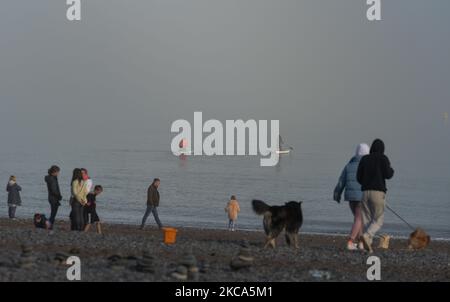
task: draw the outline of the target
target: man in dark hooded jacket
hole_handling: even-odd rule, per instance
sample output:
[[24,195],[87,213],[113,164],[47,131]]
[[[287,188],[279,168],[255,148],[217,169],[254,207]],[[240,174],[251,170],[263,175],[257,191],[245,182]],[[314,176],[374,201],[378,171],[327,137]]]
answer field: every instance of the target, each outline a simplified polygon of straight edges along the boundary
[[59,206],[61,205],[60,202],[62,198],[58,181],[58,176],[60,172],[60,168],[57,166],[53,166],[48,170],[48,174],[49,175],[45,176],[45,181],[47,185],[48,193],[48,200],[50,204],[51,208],[51,212],[49,220],[51,224],[51,230],[53,227],[58,210]]
[[366,249],[371,252],[373,238],[382,226],[384,219],[384,212],[386,192],[386,179],[390,179],[393,177],[394,171],[387,156],[384,154],[385,146],[383,141],[379,139],[375,139],[370,150],[370,154],[363,157],[359,164],[357,174],[357,180],[361,185],[363,193],[362,205],[362,209],[364,229],[364,233],[361,239]]

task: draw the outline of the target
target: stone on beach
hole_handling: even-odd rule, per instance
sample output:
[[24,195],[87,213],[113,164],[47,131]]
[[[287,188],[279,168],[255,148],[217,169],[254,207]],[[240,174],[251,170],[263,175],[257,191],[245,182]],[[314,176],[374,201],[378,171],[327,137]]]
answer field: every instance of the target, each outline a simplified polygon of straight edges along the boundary
[[234,257],[233,258],[230,263],[230,266],[232,270],[238,270],[251,267],[252,266],[254,261],[254,257],[253,257],[248,243],[244,242],[241,246],[241,247],[238,254]]
[[142,259],[137,260],[136,269],[137,271],[145,273],[154,273],[155,271],[154,259],[153,255],[149,252],[145,251],[143,254],[143,255]]
[[35,267],[35,263],[36,259],[32,254],[33,252],[31,247],[26,245],[22,245],[22,252],[18,263],[19,267],[26,269],[33,268]]
[[63,252],[57,252],[55,255],[54,259],[57,264],[65,264],[66,260],[70,257],[69,255]]
[[199,273],[200,271],[197,264],[197,260],[195,256],[193,255],[192,250],[193,249],[189,248],[187,250],[182,256],[178,264],[177,270],[171,274],[171,276],[179,280],[183,280],[198,281],[199,277]]
[[179,266],[178,266],[176,270],[171,274],[172,277],[180,281],[184,281],[188,280],[188,270],[185,266],[181,265]]

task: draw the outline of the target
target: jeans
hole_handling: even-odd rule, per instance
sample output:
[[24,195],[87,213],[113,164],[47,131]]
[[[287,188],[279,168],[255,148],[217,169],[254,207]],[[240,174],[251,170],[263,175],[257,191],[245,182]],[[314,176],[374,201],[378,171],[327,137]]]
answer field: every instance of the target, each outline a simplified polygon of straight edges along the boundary
[[83,207],[79,202],[74,200],[72,202],[71,223],[71,227],[72,231],[83,231],[84,229],[85,224],[84,219],[84,214]]
[[9,206],[8,209],[8,214],[10,219],[11,219],[15,218],[16,208],[15,206]]
[[49,202],[51,207],[51,213],[49,219],[49,221],[52,225],[53,226],[58,211],[59,205],[59,203],[51,202]]
[[142,228],[144,227],[147,219],[151,212],[153,215],[157,224],[158,224],[158,227],[161,228],[163,227],[158,215],[157,208],[157,207],[150,205],[148,205],[146,211],[142,220],[141,227]]
[[231,230],[235,229],[235,221],[230,219],[229,222],[228,229]]

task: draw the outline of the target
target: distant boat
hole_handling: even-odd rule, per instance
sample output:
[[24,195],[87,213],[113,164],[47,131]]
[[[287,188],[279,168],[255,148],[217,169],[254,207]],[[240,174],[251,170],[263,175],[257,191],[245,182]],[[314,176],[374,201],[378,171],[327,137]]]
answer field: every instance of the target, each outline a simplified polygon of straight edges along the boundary
[[293,148],[289,146],[285,147],[284,145],[285,145],[283,140],[281,136],[280,134],[279,139],[279,146],[277,151],[275,152],[280,155],[287,154],[289,154]]
[[190,155],[192,153],[188,148],[188,140],[186,139],[181,139],[179,143],[179,154],[182,155]]
[[284,154],[289,154],[291,150],[278,150],[277,149],[276,154],[281,154],[279,155]]

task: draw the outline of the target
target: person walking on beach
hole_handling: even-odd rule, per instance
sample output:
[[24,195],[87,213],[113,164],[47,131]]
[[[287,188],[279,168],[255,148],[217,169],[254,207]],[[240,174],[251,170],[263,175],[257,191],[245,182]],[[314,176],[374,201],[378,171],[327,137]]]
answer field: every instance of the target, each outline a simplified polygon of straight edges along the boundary
[[345,190],[344,196],[344,200],[348,202],[354,218],[353,224],[349,238],[347,242],[347,249],[350,250],[365,249],[360,241],[358,246],[356,240],[360,238],[362,234],[362,222],[361,203],[363,195],[359,184],[357,180],[357,171],[361,158],[369,153],[369,145],[362,143],[357,146],[355,155],[351,159],[344,168],[341,174],[338,182],[334,190],[334,200],[340,204],[342,192]]
[[70,202],[72,210],[70,215],[71,221],[71,229],[74,231],[83,231],[85,226],[84,219],[83,207],[87,204],[87,194],[89,193],[87,187],[87,183],[83,179],[82,170],[77,168],[78,169],[74,169],[73,174],[71,186],[71,194],[72,194]]
[[386,179],[390,179],[394,176],[394,171],[387,156],[384,154],[385,148],[384,142],[380,139],[375,139],[370,150],[370,154],[363,157],[360,162],[357,173],[357,180],[361,185],[363,193],[362,206],[362,213],[364,229],[361,238],[366,250],[372,253],[372,246],[373,238],[382,226],[384,221],[384,211],[386,194],[387,190],[386,185]]
[[225,212],[228,213],[229,222],[228,226],[228,230],[234,232],[238,215],[240,211],[240,209],[238,201],[237,201],[235,196],[233,195],[228,203],[225,209]]
[[142,222],[140,228],[142,230],[144,229],[146,221],[151,212],[152,213],[159,228],[161,229],[163,226],[159,218],[159,216],[157,210],[158,205],[159,207],[160,195],[158,190],[160,183],[160,179],[156,178],[152,181],[154,182],[149,186],[147,194],[147,208],[142,220]]
[[6,189],[8,193],[8,210],[9,218],[15,220],[16,208],[21,205],[22,201],[21,200],[20,191],[23,189],[17,184],[17,180],[15,176],[10,176],[8,184]]
[[86,224],[84,229],[85,233],[89,231],[91,225],[94,224],[96,225],[96,229],[98,234],[102,234],[101,226],[99,217],[96,210],[96,199],[103,191],[103,187],[100,185],[96,185],[94,189],[94,192],[88,194],[87,197],[87,203],[85,207],[84,208],[84,220]]
[[48,195],[48,200],[50,205],[51,211],[50,217],[48,219],[51,225],[51,230],[53,227],[58,210],[58,209],[61,204],[60,202],[62,198],[59,185],[58,178],[60,171],[60,167],[53,165],[48,171],[48,175],[44,177],[47,185]]

